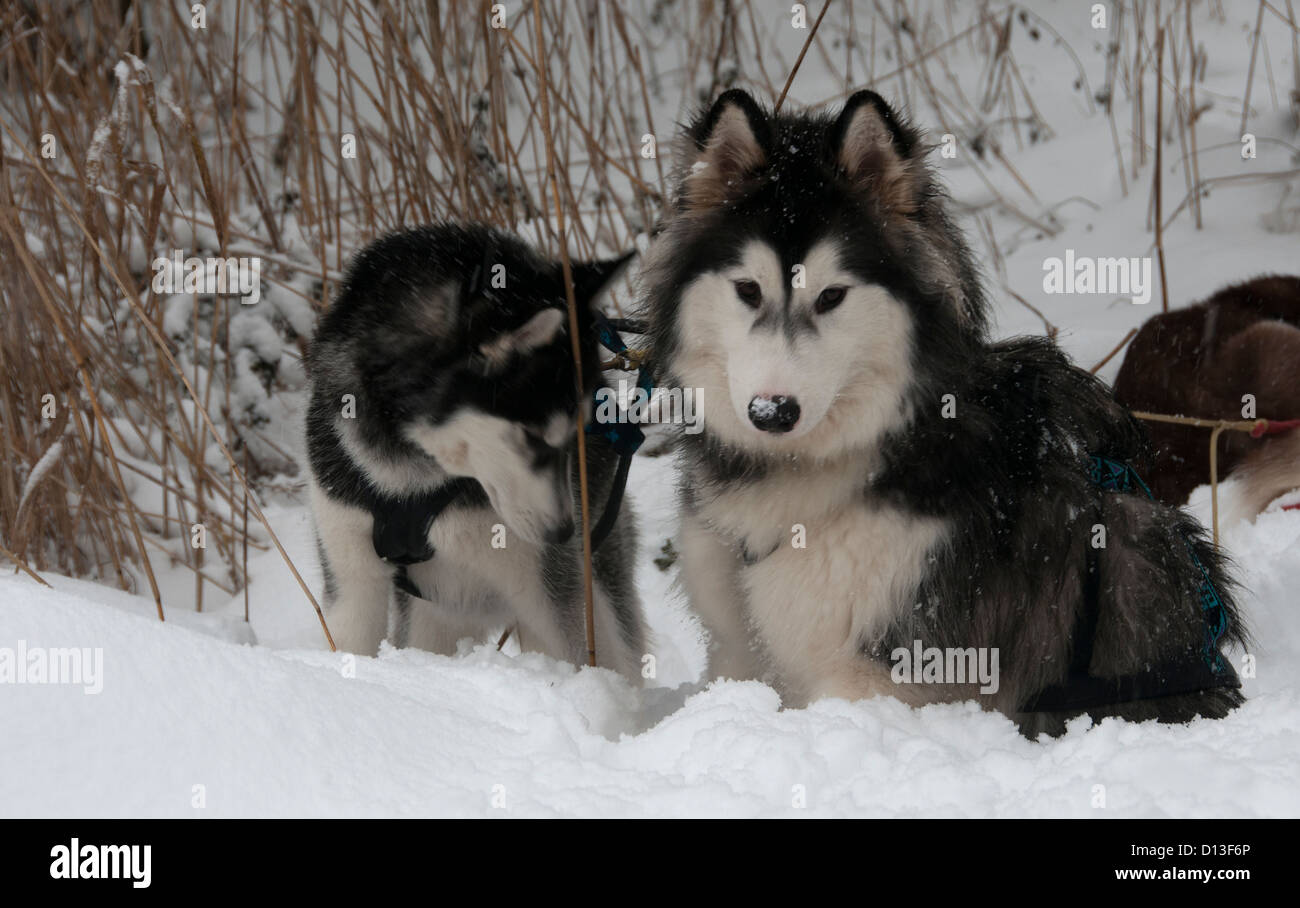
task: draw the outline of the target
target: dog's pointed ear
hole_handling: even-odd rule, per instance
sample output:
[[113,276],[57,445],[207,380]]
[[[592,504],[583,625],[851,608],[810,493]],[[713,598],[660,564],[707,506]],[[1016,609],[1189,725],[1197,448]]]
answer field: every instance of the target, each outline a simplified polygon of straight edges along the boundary
[[871,193],[888,209],[907,215],[916,211],[920,201],[920,164],[915,158],[918,148],[917,136],[878,93],[862,89],[849,98],[831,132],[831,146],[835,164],[853,188]]
[[635,254],[635,249],[616,258],[589,262],[574,262],[571,266],[576,301],[580,310],[585,307],[589,308],[593,306],[595,301],[611,282],[619,276],[627,264]]
[[489,369],[498,369],[507,364],[512,357],[549,344],[558,334],[566,322],[565,310],[551,307],[540,310],[520,326],[502,333],[480,345],[479,350]]
[[747,178],[767,164],[770,127],[767,115],[753,98],[743,90],[732,89],[719,96],[707,114],[695,122],[688,132],[694,144],[690,171],[684,182],[683,203],[687,209],[709,209],[735,196]]

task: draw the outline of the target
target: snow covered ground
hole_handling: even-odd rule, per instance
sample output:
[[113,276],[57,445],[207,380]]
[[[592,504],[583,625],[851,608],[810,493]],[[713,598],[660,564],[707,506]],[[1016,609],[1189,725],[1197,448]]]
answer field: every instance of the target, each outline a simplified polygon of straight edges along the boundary
[[[407,649],[359,659],[328,653],[314,613],[274,550],[251,562],[250,624],[243,623],[244,594],[193,613],[192,577],[178,570],[162,575],[168,622],[159,624],[151,601],[102,586],[53,576],[51,591],[20,574],[0,576],[0,659],[5,647],[88,647],[102,651],[101,692],[69,684],[0,684],[0,815],[119,816],[451,815],[456,816],[1101,816],[1192,817],[1300,815],[1300,546],[1300,511],[1273,509],[1224,533],[1246,588],[1245,610],[1256,639],[1256,677],[1244,679],[1248,703],[1226,720],[1174,727],[1080,720],[1060,739],[1028,742],[1007,719],[966,704],[911,709],[891,700],[820,702],[805,710],[781,711],[774,691],[758,683],[698,684],[704,653],[699,627],[655,559],[673,531],[671,461],[641,458],[632,472],[629,495],[643,518],[639,584],[655,637],[658,678],[640,691],[612,674],[482,646],[450,659]],[[1016,39],[1021,71],[1056,134],[1050,141],[1006,149],[1035,199],[1002,171],[985,166],[999,192],[1060,231],[1052,237],[1033,231],[998,207],[967,154],[935,161],[959,202],[986,215],[1006,265],[1006,283],[1044,310],[1071,356],[1090,366],[1160,305],[1140,306],[1109,296],[1047,296],[1041,292],[1044,259],[1072,248],[1082,255],[1153,255],[1146,223],[1151,165],[1121,193],[1106,119],[1087,108],[1059,46]],[[1270,217],[1288,197],[1281,183],[1217,182],[1204,202],[1206,229],[1199,232],[1184,214],[1166,232],[1171,303],[1178,306],[1204,297],[1224,284],[1268,271],[1300,271],[1300,234],[1278,230]],[[1257,78],[1254,127],[1261,135],[1289,135],[1290,148],[1262,142],[1258,159],[1242,161],[1236,134],[1254,4],[1227,4],[1227,23],[1197,22],[1198,38],[1211,47],[1204,97],[1214,102],[1200,123],[1202,179],[1294,169],[1295,135]],[[308,515],[297,495],[275,494],[267,515],[314,590],[321,589]],[[1085,4],[1036,4],[1078,51],[1094,87],[1104,70],[1103,38],[1088,31]],[[1042,333],[1042,323],[992,282],[999,334]],[[812,56],[791,93],[792,104],[829,97],[840,87],[818,74]],[[1175,161],[1166,178],[1166,214],[1182,199],[1182,172]],[[1279,73],[1291,66],[1284,33],[1271,44]],[[275,426],[277,441],[292,447],[295,423],[288,415]],[[797,54],[802,34],[778,35],[786,60]],[[979,238],[976,247],[992,279],[993,250]],[[918,120],[936,136],[945,128],[918,109]],[[1202,489],[1191,506],[1208,521],[1208,500]],[[1119,357],[1100,373],[1113,378]]]
[[[0,578],[4,645],[102,648],[102,691],[91,695],[80,685],[1,685],[0,813],[7,815],[280,816],[288,815],[617,816],[1293,816],[1300,813],[1300,623],[1292,581],[1300,569],[1300,512],[1276,510],[1226,534],[1252,592],[1247,607],[1259,641],[1257,678],[1245,680],[1248,703],[1228,719],[1177,727],[1080,720],[1062,739],[1026,741],[1007,719],[966,704],[910,709],[893,700],[820,702],[805,710],[781,711],[774,691],[758,683],[721,682],[702,690],[693,682],[704,658],[699,634],[652,560],[669,530],[670,463],[640,460],[632,481],[647,524],[640,578],[659,654],[659,686],[637,691],[615,674],[481,647],[452,658],[400,649],[357,660],[326,652],[314,614],[277,556],[265,553],[254,567],[250,632],[242,623],[242,595],[214,614],[175,613],[160,625],[149,600],[58,577],[52,592],[21,576]],[[298,565],[313,565],[308,518],[302,508],[284,508],[271,515]]]

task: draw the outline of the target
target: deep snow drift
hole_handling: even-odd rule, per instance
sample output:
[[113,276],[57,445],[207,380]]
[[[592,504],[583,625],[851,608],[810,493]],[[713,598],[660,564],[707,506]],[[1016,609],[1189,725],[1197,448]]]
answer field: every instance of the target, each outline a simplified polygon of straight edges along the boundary
[[[0,685],[0,715],[8,744],[0,753],[0,814],[12,815],[278,816],[282,815],[627,816],[1283,816],[1300,814],[1300,625],[1288,579],[1300,572],[1300,511],[1271,512],[1226,534],[1251,593],[1247,606],[1258,640],[1258,678],[1245,680],[1248,703],[1228,719],[1175,727],[1080,720],[1061,740],[1027,741],[1007,719],[966,704],[911,709],[893,700],[821,702],[805,710],[781,711],[774,691],[756,682],[676,687],[695,676],[703,656],[698,634],[651,561],[668,520],[667,495],[659,506],[640,495],[648,523],[641,577],[659,656],[659,687],[636,691],[610,671],[567,667],[536,655],[513,657],[488,645],[450,658],[406,649],[358,659],[325,652],[316,618],[274,553],[254,567],[252,625],[261,645],[246,644],[240,596],[219,614],[178,613],[161,625],[147,600],[56,577],[57,592],[22,577],[0,579],[5,646],[102,647],[102,693],[86,694],[80,685]],[[278,510],[272,518],[299,564],[310,564],[311,540],[305,512]],[[632,478],[638,490],[669,487],[670,463],[641,460]]]

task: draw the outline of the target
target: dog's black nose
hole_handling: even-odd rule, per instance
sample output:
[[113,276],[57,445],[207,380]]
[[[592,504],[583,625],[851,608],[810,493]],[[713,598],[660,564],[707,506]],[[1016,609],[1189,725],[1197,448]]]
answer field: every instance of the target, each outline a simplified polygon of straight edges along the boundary
[[568,541],[574,535],[575,529],[575,521],[570,517],[562,524],[549,530],[546,534],[546,538],[547,542],[555,544],[561,544]]
[[748,414],[752,423],[760,430],[773,433],[782,433],[789,432],[799,420],[801,411],[796,398],[781,395],[769,398],[760,396],[753,398],[748,407]]

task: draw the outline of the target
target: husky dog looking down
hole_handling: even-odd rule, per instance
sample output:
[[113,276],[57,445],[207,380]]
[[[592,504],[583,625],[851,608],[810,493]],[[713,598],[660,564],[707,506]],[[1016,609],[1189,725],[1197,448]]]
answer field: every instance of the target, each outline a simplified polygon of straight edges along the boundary
[[[710,634],[710,676],[769,679],[792,706],[822,697],[867,698],[886,693],[914,704],[971,698],[1011,716],[1027,734],[1061,731],[1068,716],[1083,713],[1176,721],[1225,714],[1242,699],[1220,648],[1244,635],[1222,563],[1191,518],[1137,494],[1110,490],[1089,478],[1096,465],[1133,462],[1142,452],[1142,430],[1099,381],[1074,367],[1048,339],[988,340],[985,297],[968,249],[926,164],[919,135],[877,93],[858,91],[837,115],[768,112],[743,91],[730,90],[692,122],[681,145],[676,199],[641,273],[659,383],[703,389],[703,432],[681,437],[681,583]],[[975,683],[895,683],[890,657],[919,643],[927,649],[997,651],[1001,677],[994,693]],[[1201,594],[1218,602],[1203,612]]]
[[[389,606],[397,570],[404,569],[421,598],[399,592],[395,639],[447,654],[463,636],[482,641],[492,629],[517,625],[522,647],[580,664],[586,659],[580,546],[575,530],[576,431],[590,414],[578,406],[561,268],[507,233],[484,227],[444,224],[393,233],[362,249],[349,268],[338,298],[320,322],[308,359],[312,393],[307,425],[312,501],[326,580],[327,621],[341,649],[373,655],[389,629]],[[646,634],[632,575],[635,538],[631,508],[625,503],[620,520],[594,557],[595,617],[598,661],[636,679]],[[591,315],[595,299],[623,264],[623,260],[573,265],[582,347],[584,402],[602,382]],[[593,513],[609,492],[618,459],[604,440],[593,436],[586,445]]]

